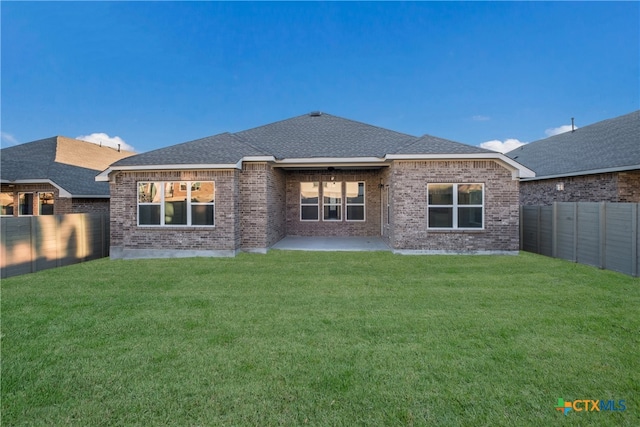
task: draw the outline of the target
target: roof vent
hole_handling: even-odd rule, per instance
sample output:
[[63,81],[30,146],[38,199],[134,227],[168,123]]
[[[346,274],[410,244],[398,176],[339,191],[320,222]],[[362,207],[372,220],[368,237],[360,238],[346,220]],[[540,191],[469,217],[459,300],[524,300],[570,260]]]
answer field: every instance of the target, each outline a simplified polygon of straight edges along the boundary
[[311,117],[318,117],[322,115],[322,112],[318,111],[313,111],[308,115]]

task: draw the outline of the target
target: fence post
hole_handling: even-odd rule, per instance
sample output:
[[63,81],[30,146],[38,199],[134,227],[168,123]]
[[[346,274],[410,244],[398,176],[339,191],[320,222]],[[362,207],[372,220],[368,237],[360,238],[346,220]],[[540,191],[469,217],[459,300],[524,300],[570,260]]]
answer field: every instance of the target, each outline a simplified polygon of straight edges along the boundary
[[89,214],[83,213],[79,216],[80,241],[81,251],[81,262],[87,261],[87,245],[86,238],[87,240],[86,220],[86,216]]
[[536,208],[536,252],[537,254],[541,254],[541,222],[542,224],[541,215],[541,207],[539,204]]
[[638,210],[638,203],[634,203],[631,207],[631,234],[632,238],[631,245],[631,272],[632,276],[637,277],[638,275]]
[[524,237],[524,209],[523,205],[520,205],[519,208],[519,250],[523,250],[524,245],[523,241]]
[[606,266],[606,206],[606,202],[600,202],[599,209],[599,250],[600,268],[605,270]]
[[7,234],[7,228],[8,220],[5,218],[0,218],[0,236],[2,247],[1,257],[0,262],[0,278],[6,278],[7,276],[8,259]]
[[552,243],[552,257],[557,258],[557,226],[558,202],[553,202],[552,213],[552,237],[551,235]]
[[31,272],[33,273],[37,271],[37,226],[36,222],[38,217],[34,216],[31,216],[30,221],[30,250]]
[[577,263],[578,256],[577,256],[578,234],[578,202],[574,202],[573,209],[573,217],[574,221],[573,226],[573,261]]

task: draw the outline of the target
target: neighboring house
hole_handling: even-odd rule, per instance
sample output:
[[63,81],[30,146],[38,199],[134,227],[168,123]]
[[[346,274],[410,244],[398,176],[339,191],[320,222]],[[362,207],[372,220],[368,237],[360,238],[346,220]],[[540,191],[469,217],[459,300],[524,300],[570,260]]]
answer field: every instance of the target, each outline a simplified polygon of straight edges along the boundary
[[111,256],[115,258],[234,255],[238,250],[263,252],[285,236],[380,236],[396,251],[435,253],[471,252],[480,253],[516,252],[519,247],[519,178],[535,176],[531,171],[503,154],[430,136],[417,137],[318,112],[314,112],[241,132],[221,134],[141,154],[115,162],[96,179],[111,182]]
[[521,179],[521,204],[526,205],[549,205],[555,202],[640,202],[640,110],[629,114],[603,121],[568,132],[527,144],[507,153],[509,157],[535,171],[536,177],[529,177]]
[[0,181],[1,189],[0,199],[2,216],[29,216],[95,212],[109,212],[109,184],[95,181],[95,175],[107,168],[111,163],[136,153],[123,151],[61,136],[44,139],[1,149]]

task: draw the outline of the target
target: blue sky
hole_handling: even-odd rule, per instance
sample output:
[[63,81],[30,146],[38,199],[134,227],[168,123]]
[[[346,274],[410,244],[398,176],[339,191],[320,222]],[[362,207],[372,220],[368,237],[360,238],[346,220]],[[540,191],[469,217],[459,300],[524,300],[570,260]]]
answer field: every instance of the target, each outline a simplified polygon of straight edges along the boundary
[[474,145],[493,140],[529,142],[546,137],[556,128],[570,124],[573,116],[578,127],[640,109],[640,2],[440,2],[396,3],[306,2],[302,3],[240,2],[1,2],[1,7],[1,126],[3,147],[57,135],[76,137],[102,133],[105,141],[116,137],[141,152],[224,132],[236,132],[316,110],[414,135],[428,134]]

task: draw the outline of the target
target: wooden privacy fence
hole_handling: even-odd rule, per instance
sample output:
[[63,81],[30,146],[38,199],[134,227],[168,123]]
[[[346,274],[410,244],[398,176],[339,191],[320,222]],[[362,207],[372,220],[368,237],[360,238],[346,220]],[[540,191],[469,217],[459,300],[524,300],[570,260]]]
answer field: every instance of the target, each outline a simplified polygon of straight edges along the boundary
[[624,273],[629,275],[638,276],[640,263],[638,250],[640,233],[639,203],[610,203],[565,202],[555,203],[551,206],[521,206],[520,246],[522,250],[578,262]]
[[107,214],[67,214],[65,215],[21,217],[4,217],[0,219],[0,232],[1,236],[0,251],[0,257],[1,277],[4,278],[104,257],[108,256],[109,244],[109,219]]

